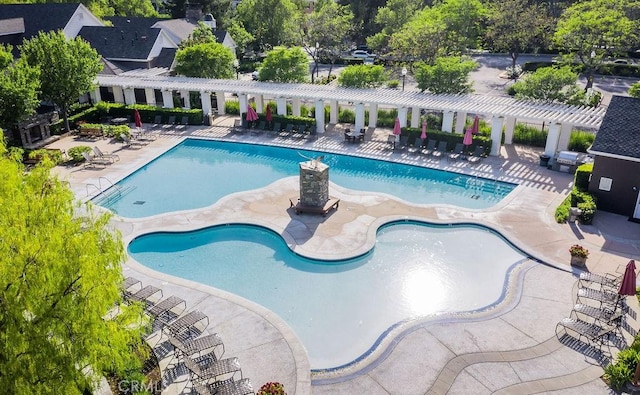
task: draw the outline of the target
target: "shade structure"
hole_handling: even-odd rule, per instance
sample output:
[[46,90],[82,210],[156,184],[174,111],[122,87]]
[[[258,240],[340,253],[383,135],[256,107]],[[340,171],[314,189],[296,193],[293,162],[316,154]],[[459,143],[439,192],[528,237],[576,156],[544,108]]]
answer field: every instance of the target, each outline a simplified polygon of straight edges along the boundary
[[427,132],[427,121],[425,120],[423,120],[422,125],[422,132],[420,137],[424,140],[426,139],[427,135],[426,130]]
[[254,122],[254,121],[258,120],[258,116],[255,110],[249,104],[247,107],[246,120],[250,122]]
[[268,104],[266,107],[266,113],[265,118],[267,122],[271,122],[272,121],[272,117],[271,108]]
[[134,119],[135,125],[137,128],[141,128],[142,126],[141,116],[138,110],[136,108],[134,111]]
[[627,265],[623,277],[618,293],[619,295],[624,296],[628,295],[632,296],[636,295],[636,283],[635,262],[634,260],[630,260]]
[[396,118],[395,121],[393,130],[393,134],[396,136],[396,140],[398,141],[400,137],[401,133],[401,129],[400,122],[399,118]]

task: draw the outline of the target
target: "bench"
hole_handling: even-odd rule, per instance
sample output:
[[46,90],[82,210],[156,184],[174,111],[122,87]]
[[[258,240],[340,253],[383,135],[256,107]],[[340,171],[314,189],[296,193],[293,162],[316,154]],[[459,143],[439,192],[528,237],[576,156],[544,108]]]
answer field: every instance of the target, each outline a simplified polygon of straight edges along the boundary
[[336,198],[331,198],[322,206],[310,206],[301,204],[298,197],[293,197],[289,199],[290,203],[290,208],[293,208],[295,213],[298,214],[307,212],[308,213],[322,214],[324,216],[333,209],[338,209],[340,200]]
[[93,139],[96,138],[101,138],[103,135],[102,129],[98,127],[99,128],[80,127],[78,134],[78,137],[85,138]]

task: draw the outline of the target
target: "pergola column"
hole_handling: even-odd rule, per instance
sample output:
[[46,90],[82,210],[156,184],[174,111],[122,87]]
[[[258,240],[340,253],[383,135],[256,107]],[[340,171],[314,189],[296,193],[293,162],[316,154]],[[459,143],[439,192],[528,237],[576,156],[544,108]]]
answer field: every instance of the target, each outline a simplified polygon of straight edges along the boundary
[[452,111],[443,111],[442,131],[445,132],[451,133],[453,129],[453,124],[454,112]]
[[406,127],[407,125],[407,117],[408,109],[405,107],[400,107],[402,108],[398,108],[398,116],[401,128],[402,127]]
[[412,107],[411,118],[411,124],[410,124],[412,128],[416,128],[420,127],[420,108],[416,107]]
[[301,116],[301,102],[299,98],[293,98],[292,101],[292,115],[297,117]]
[[377,126],[378,110],[378,104],[374,103],[371,103],[369,107],[369,127],[374,128]]
[[513,138],[516,122],[516,118],[514,117],[506,117],[505,120],[505,145],[514,143],[513,142]]
[[285,97],[279,97],[276,99],[277,107],[277,114],[280,115],[287,116],[286,99]]
[[180,90],[180,95],[182,99],[184,104],[183,108],[188,109],[192,108],[191,107],[190,104],[190,100],[189,91],[184,90]]
[[90,92],[90,97],[94,105],[100,102],[101,100],[100,88],[98,86],[97,88]]
[[258,93],[255,97],[255,101],[256,111],[258,113],[262,113],[264,112],[263,95],[259,94]]
[[559,151],[568,150],[571,133],[573,126],[572,124],[562,123],[560,129],[560,135],[559,137],[557,150]]
[[208,116],[208,114],[212,114],[211,97],[210,92],[204,91],[199,91],[202,105],[203,118]]
[[325,132],[324,105],[324,101],[322,100],[316,100],[315,105],[315,113],[316,127],[316,131],[319,135]]
[[135,104],[136,104],[135,93],[133,88],[125,88],[123,89],[124,97],[124,103],[128,105]]
[[546,141],[545,149],[544,153],[550,157],[554,157],[555,153],[558,149],[558,144],[560,136],[561,125],[558,123],[550,123],[548,135]]
[[329,104],[330,108],[330,118],[329,123],[334,124],[338,123],[338,101],[336,100],[331,100]]
[[113,89],[114,101],[117,103],[125,103],[124,94],[122,88],[118,86],[113,86],[112,91]]
[[492,126],[491,133],[492,145],[490,155],[494,156],[498,156],[500,153],[502,130],[504,119],[502,116],[492,116]]
[[166,108],[174,108],[173,97],[172,91],[168,90],[163,90],[162,93],[163,103],[163,107]]
[[244,115],[247,111],[247,94],[241,93],[239,95],[238,93],[239,104],[240,114],[240,118],[243,119],[243,113]]
[[225,115],[226,113],[226,107],[225,92],[221,91],[216,92],[217,111],[219,115]]
[[464,134],[465,132],[465,126],[466,122],[467,114],[468,113],[460,111],[456,113],[456,117],[455,132],[459,134]]
[[154,106],[156,105],[155,94],[154,89],[150,88],[145,88],[145,100],[147,105],[150,105]]
[[357,103],[355,106],[355,131],[359,131],[364,128],[365,124],[365,110],[364,103]]

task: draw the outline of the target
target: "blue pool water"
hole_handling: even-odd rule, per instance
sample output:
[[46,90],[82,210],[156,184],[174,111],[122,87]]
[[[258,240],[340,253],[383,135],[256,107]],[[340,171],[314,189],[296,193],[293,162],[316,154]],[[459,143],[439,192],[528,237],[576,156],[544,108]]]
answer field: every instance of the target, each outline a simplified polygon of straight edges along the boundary
[[467,208],[481,209],[493,206],[514,189],[516,185],[443,171],[414,166],[336,154],[315,152],[296,149],[237,143],[188,139],[154,160],[117,184],[117,190],[113,188],[94,199],[95,203],[103,206],[124,217],[137,218],[175,211],[199,208],[209,206],[228,194],[264,187],[280,178],[299,175],[299,163],[305,160],[300,154],[310,157],[324,155],[324,162],[330,166],[330,180],[340,186],[356,190],[386,193],[416,204],[449,204]]
[[306,347],[313,370],[343,366],[365,355],[390,328],[412,319],[447,312],[473,311],[494,304],[503,296],[509,271],[525,257],[496,234],[482,227],[462,226],[435,226],[412,222],[399,222],[384,226],[378,231],[375,248],[369,254],[350,260],[337,262],[315,261],[303,258],[292,253],[279,235],[263,228],[249,225],[224,225],[186,233],[157,233],[141,236],[129,244],[128,252],[135,260],[152,269],[205,284],[234,293],[258,303],[275,312],[289,324]]

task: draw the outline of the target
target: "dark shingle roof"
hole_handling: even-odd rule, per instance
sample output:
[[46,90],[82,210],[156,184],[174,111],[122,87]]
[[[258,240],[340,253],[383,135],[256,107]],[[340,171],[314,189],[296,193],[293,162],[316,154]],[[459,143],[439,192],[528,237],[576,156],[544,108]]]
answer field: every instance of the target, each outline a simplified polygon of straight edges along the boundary
[[126,26],[133,25],[137,26],[141,28],[150,28],[154,24],[159,21],[166,20],[159,18],[135,17],[111,16],[113,17],[105,17],[104,20],[109,21],[113,24],[114,27]]
[[0,4],[0,19],[23,18],[25,30],[23,38],[28,39],[36,35],[41,31],[45,32],[59,30],[63,29],[69,21],[79,6],[79,3],[46,3],[42,4]]
[[99,54],[108,59],[147,59],[154,44],[157,38],[160,33],[160,29],[150,28],[133,24],[114,27],[103,27],[85,26],[79,31],[79,36],[88,41],[91,45]]
[[177,52],[177,48],[163,48],[160,53],[152,62],[152,67],[160,67],[169,69],[174,61],[176,52]]
[[618,96],[613,96],[599,130],[590,151],[597,153],[609,154],[638,159],[640,159],[640,99]]

